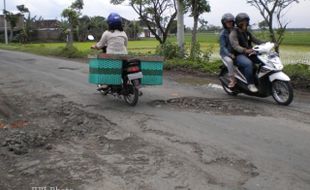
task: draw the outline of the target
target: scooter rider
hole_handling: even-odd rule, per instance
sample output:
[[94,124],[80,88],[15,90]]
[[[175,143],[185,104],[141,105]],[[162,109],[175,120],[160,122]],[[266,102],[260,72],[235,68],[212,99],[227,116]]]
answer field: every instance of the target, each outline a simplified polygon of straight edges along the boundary
[[247,13],[240,13],[235,17],[235,22],[237,26],[230,34],[229,39],[234,51],[235,51],[236,59],[236,64],[240,67],[241,67],[244,74],[248,82],[248,89],[252,92],[257,92],[258,90],[255,85],[254,83],[253,68],[253,62],[255,63],[258,57],[250,55],[254,53],[254,51],[252,48],[252,42],[259,45],[259,44],[263,43],[262,41],[254,37],[248,30],[250,19]]
[[220,55],[226,66],[227,66],[230,83],[228,85],[229,88],[233,88],[235,86],[236,82],[236,80],[234,76],[234,63],[235,55],[233,54],[233,50],[229,40],[229,35],[232,30],[233,30],[234,26],[235,19],[233,15],[231,13],[227,13],[222,16],[221,22],[224,28],[220,34]]

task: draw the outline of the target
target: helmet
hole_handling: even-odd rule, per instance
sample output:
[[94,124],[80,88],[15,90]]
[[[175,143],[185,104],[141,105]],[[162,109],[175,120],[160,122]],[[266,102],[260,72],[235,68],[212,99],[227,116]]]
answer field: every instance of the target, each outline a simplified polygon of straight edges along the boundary
[[222,24],[224,28],[226,28],[225,23],[225,22],[229,21],[233,21],[234,23],[235,18],[234,17],[231,13],[227,13],[223,15],[221,21]]
[[235,21],[238,27],[240,23],[241,22],[245,20],[248,22],[250,21],[250,16],[249,18],[248,14],[244,13],[240,13],[236,16]]
[[107,21],[108,25],[114,25],[121,24],[122,22],[121,16],[117,13],[111,13],[108,17]]

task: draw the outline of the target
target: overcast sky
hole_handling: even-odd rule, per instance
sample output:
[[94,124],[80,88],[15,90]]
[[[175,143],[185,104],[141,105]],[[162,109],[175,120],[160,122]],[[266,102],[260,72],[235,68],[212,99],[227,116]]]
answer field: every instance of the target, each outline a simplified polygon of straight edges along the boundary
[[[201,17],[207,20],[211,24],[216,25],[220,25],[220,20],[223,13],[230,12],[236,14],[240,12],[246,12],[250,15],[251,19],[251,23],[257,23],[263,20],[256,9],[246,4],[246,0],[209,0],[211,7],[211,13],[205,14]],[[69,6],[74,0],[6,0],[7,10],[12,11],[16,10],[16,5],[24,4],[30,10],[33,15],[41,16],[46,19],[60,19],[60,15],[63,9]],[[86,15],[93,16],[98,15],[106,17],[111,12],[118,12],[122,16],[129,19],[136,19],[138,18],[136,14],[131,7],[125,5],[119,5],[117,6],[111,5],[109,0],[84,0],[84,7],[83,14],[88,14]],[[310,6],[310,0],[301,0],[299,4],[295,4],[289,8],[285,16],[285,20],[290,22],[288,27],[293,28],[299,28],[303,27],[310,28],[310,12],[309,14]],[[185,22],[186,25],[192,27],[192,18],[186,17]],[[0,8],[3,9],[3,2],[4,1],[0,0]]]

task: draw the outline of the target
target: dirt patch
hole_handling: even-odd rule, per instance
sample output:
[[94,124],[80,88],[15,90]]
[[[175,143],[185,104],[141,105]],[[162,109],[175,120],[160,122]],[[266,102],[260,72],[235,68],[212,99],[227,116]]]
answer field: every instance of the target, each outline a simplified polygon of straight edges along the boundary
[[264,113],[257,109],[252,106],[242,103],[239,101],[235,99],[221,99],[211,98],[191,97],[183,97],[179,98],[175,98],[167,100],[157,100],[152,102],[151,105],[155,107],[170,107],[172,108],[184,110],[196,112],[201,112],[222,114],[229,115],[244,115],[255,116],[259,114]]
[[[255,166],[244,164],[245,161],[240,164],[236,158],[226,157],[226,161],[219,161],[215,158],[211,161],[203,158],[209,151],[200,147],[198,143],[187,142],[169,138],[174,138],[173,134],[165,134],[158,130],[148,130],[146,122],[144,132],[151,133],[167,138],[172,143],[184,148],[185,152],[192,149],[197,158],[190,154],[191,160],[182,154],[176,154],[165,148],[150,143],[132,133],[122,130],[117,124],[112,122],[103,115],[96,114],[85,110],[85,106],[69,101],[62,95],[51,95],[39,97],[26,93],[8,96],[1,94],[7,109],[2,109],[5,114],[0,114],[1,122],[4,126],[15,126],[0,128],[0,167],[2,171],[0,175],[0,189],[32,189],[33,187],[66,189],[83,190],[111,189],[126,190],[137,189],[141,190],[148,189],[152,190],[159,189],[203,189],[224,187],[229,189],[233,188],[238,189],[248,180],[256,175],[250,174],[255,171]],[[175,100],[168,103],[179,104],[181,100]],[[209,101],[208,107],[214,107],[210,103]]]

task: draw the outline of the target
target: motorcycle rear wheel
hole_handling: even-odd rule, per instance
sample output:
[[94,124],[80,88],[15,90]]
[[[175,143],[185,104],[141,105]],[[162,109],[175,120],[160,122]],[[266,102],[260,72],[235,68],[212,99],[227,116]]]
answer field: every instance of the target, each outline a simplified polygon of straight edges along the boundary
[[134,85],[130,85],[128,86],[129,90],[130,93],[126,94],[128,95],[124,95],[124,100],[127,104],[131,106],[135,106],[138,102],[139,96],[139,91]]
[[292,102],[293,98],[293,89],[291,83],[287,81],[275,80],[272,84],[272,96],[277,103],[281,105],[288,105]]

